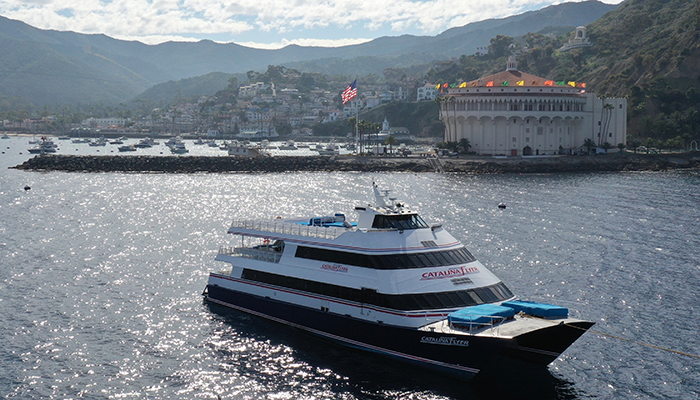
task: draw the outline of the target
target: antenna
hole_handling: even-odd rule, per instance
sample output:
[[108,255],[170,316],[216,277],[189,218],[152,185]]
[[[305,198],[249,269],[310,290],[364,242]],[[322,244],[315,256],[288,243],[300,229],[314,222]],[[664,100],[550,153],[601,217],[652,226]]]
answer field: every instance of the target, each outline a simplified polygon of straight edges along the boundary
[[387,190],[383,190],[383,195],[380,191],[376,183],[374,182],[371,184],[373,185],[373,189],[376,201],[378,207],[386,207],[388,206],[384,200],[384,197],[388,196],[389,191]]

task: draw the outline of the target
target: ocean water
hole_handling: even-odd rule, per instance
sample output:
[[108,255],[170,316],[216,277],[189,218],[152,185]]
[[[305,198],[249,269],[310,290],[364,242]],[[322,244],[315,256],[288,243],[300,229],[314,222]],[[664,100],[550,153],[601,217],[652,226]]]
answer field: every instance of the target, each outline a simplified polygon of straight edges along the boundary
[[[452,175],[397,173],[155,174],[31,172],[7,169],[28,159],[26,137],[0,141],[0,399],[282,399],[657,399],[700,399],[700,359],[668,350],[700,356],[700,171],[546,175]],[[209,273],[225,267],[213,260],[220,245],[229,243],[225,232],[232,219],[290,217],[344,212],[352,218],[354,206],[372,201],[370,186],[374,180],[433,222],[440,222],[521,298],[567,306],[572,316],[596,321],[596,325],[535,379],[518,380],[518,372],[464,382],[365,353],[338,347],[278,324],[206,304],[201,297]],[[505,211],[497,208],[499,201],[507,204]]]

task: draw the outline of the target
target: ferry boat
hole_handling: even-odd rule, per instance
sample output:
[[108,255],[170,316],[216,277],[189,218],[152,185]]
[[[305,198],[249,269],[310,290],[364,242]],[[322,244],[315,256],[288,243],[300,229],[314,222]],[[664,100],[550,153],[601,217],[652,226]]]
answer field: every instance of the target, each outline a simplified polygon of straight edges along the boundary
[[499,362],[516,358],[543,366],[553,361],[594,323],[568,317],[568,309],[559,306],[519,300],[504,283],[475,258],[470,251],[439,224],[429,224],[416,212],[373,185],[376,204],[356,206],[357,222],[349,222],[343,214],[299,219],[282,219],[234,221],[228,231],[233,237],[234,245],[221,247],[215,259],[229,265],[224,272],[211,273],[204,294],[207,301],[288,325],[353,348],[365,350],[469,379],[481,371],[496,368]]

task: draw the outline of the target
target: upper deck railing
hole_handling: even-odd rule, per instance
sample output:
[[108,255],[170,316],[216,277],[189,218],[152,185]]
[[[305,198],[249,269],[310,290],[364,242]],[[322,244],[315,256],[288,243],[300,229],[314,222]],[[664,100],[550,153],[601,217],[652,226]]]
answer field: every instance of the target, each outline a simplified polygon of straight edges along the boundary
[[231,228],[247,229],[279,234],[301,236],[329,239],[334,239],[341,235],[349,230],[349,228],[330,226],[332,227],[312,226],[294,223],[286,222],[279,220],[234,220],[231,225]]

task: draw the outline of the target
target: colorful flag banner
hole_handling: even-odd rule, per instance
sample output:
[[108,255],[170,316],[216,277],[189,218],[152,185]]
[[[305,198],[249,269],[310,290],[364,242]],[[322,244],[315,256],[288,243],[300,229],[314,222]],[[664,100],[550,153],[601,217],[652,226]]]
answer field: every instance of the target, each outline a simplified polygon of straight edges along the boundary
[[490,82],[487,82],[486,86],[488,87],[492,87],[494,86],[494,82],[492,81],[488,81]]
[[356,97],[357,97],[357,93],[356,80],[354,80],[341,94],[341,98],[343,102],[343,104],[345,104],[352,99]]
[[574,81],[570,81],[569,80],[568,85],[572,87],[576,87],[576,82]]
[[565,86],[566,84],[566,82],[564,81],[558,81],[555,83],[559,86]]
[[544,82],[545,86],[552,86],[554,85],[554,81],[550,80],[548,80]]
[[461,83],[461,85],[460,83],[459,88],[463,88],[467,87],[467,83],[465,82]]
[[440,89],[441,85],[439,84],[437,84],[435,88],[436,90]]
[[502,84],[502,86],[509,86],[509,81],[503,81]]
[[519,80],[516,84],[519,86],[524,86],[524,82],[522,79],[520,82]]
[[453,83],[452,85],[451,83],[449,87],[451,88],[455,88],[456,87],[456,83]]

